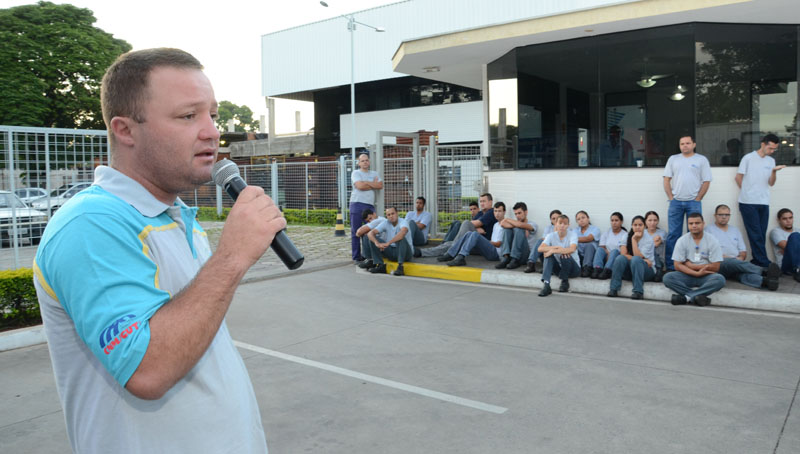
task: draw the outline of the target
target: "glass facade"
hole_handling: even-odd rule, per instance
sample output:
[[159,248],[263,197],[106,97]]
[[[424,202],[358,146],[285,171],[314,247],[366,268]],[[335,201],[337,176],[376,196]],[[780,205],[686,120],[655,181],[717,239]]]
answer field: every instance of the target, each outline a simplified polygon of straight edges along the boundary
[[708,157],[712,165],[737,165],[743,154],[757,148],[762,134],[773,133],[781,138],[782,144],[774,156],[779,164],[798,164],[800,145],[797,140],[798,27],[794,25],[768,25],[692,23],[516,48],[487,66],[490,148],[490,169],[504,169],[663,166],[670,155],[678,153],[678,139],[687,132],[696,136],[698,152]]

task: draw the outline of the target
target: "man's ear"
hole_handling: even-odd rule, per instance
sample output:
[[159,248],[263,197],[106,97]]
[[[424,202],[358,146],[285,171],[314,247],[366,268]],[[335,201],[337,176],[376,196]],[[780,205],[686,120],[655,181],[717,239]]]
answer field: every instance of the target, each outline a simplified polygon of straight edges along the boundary
[[114,135],[117,143],[130,147],[134,145],[134,140],[132,130],[135,126],[133,118],[117,116],[112,118],[111,121],[110,130]]

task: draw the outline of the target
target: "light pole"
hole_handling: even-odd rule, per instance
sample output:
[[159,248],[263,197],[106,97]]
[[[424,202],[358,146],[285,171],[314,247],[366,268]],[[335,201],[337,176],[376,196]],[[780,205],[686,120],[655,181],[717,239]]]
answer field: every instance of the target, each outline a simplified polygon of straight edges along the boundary
[[[356,29],[356,24],[358,24],[371,28],[376,32],[385,32],[385,29],[381,27],[377,27],[357,21],[355,19],[353,13],[348,16],[339,15],[347,20],[347,28],[350,33],[350,49],[351,69],[350,94],[351,116],[351,158],[355,169],[356,158],[355,149],[356,138],[355,115],[355,89],[354,48],[354,33]],[[328,7],[328,4],[324,1],[318,2],[324,7]]]

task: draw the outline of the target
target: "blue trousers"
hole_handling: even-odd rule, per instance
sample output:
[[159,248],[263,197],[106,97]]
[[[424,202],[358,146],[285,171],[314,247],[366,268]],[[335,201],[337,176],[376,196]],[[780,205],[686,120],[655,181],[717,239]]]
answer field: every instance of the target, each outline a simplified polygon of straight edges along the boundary
[[545,239],[543,238],[538,239],[535,244],[528,257],[528,261],[531,262],[537,262],[541,256],[541,252],[538,251],[538,249]]
[[[363,258],[360,248],[360,240],[356,235],[357,230],[364,224],[363,219],[363,211],[368,208],[374,211],[374,206],[358,202],[354,202],[349,204],[351,231],[351,238],[352,260],[359,260]],[[367,250],[362,253],[367,254]]]
[[695,200],[685,201],[681,201],[674,199],[670,201],[668,212],[668,228],[669,230],[666,241],[666,247],[664,260],[668,270],[674,271],[674,266],[672,256],[675,244],[682,234],[685,217],[694,212],[702,213],[702,206],[701,202]]
[[412,235],[412,242],[414,246],[421,246],[427,244],[428,241],[422,230],[418,227],[414,221],[407,221],[409,231],[408,234]]
[[482,235],[475,231],[466,234],[454,242],[450,249],[447,251],[448,255],[455,257],[457,255],[467,256],[471,254],[480,255],[491,261],[495,261],[499,260],[499,256],[494,245]]
[[610,290],[618,291],[621,287],[621,279],[632,280],[633,284],[633,291],[642,294],[643,292],[643,283],[646,281],[652,281],[655,275],[655,271],[647,265],[644,259],[638,256],[634,256],[629,260],[626,256],[618,255],[613,262],[612,273],[610,284]]
[[735,258],[724,258],[720,266],[719,274],[723,275],[727,279],[736,279],[743,284],[757,288],[761,287],[763,279],[761,267],[752,263],[739,260]]
[[393,246],[385,248],[382,252],[373,242],[369,241],[370,251],[369,249],[370,259],[376,264],[384,264],[384,257],[402,264],[406,261],[411,261],[413,254],[411,247],[405,239],[400,239],[393,248]]
[[794,270],[800,267],[800,233],[794,232],[788,237],[784,251],[783,261],[781,267],[783,273],[790,274],[794,272]]
[[530,248],[526,234],[529,231],[521,228],[515,228],[511,229],[505,229],[503,233],[503,237],[501,249],[501,256],[509,255],[513,259],[520,261],[528,257],[530,253]]
[[673,271],[664,275],[663,280],[664,285],[678,294],[686,296],[692,299],[696,296],[701,295],[708,296],[724,287],[725,283],[725,278],[720,274],[716,273],[700,277],[693,277],[678,271]]
[[[615,262],[616,257],[620,256],[620,252],[618,249],[612,250],[608,254],[604,248],[597,248],[594,257],[592,266],[595,268],[605,268],[612,269]],[[608,257],[606,260],[606,256]]]
[[443,242],[454,241],[459,231],[462,221],[453,221],[450,226],[448,231],[443,240]]
[[578,243],[577,248],[579,256],[581,262],[581,266],[592,266],[594,259],[595,254],[597,250],[597,243],[593,242],[587,243]]
[[555,255],[552,255],[544,259],[544,266],[542,276],[542,282],[549,283],[553,272],[555,272],[562,281],[566,281],[570,278],[578,277],[580,274],[580,266],[569,256],[556,259]]
[[766,238],[769,219],[769,205],[747,204],[740,203],[739,207],[747,234],[751,249],[752,257],[752,263],[761,267],[765,267],[769,266],[770,261],[767,256],[766,247]]

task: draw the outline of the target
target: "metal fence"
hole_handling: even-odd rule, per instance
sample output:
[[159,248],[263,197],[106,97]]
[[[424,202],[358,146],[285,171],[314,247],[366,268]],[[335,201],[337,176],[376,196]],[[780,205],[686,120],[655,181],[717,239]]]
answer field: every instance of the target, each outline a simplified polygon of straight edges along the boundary
[[[17,268],[20,250],[34,250],[49,219],[70,197],[91,183],[95,166],[108,164],[107,131],[58,129],[0,126],[0,249],[12,247]],[[293,219],[314,223],[320,210],[329,210],[323,218],[330,219],[330,211],[342,210],[345,223],[349,222],[348,203],[352,189],[351,175],[354,165],[348,158],[335,161],[303,162],[275,162],[271,164],[240,165],[240,174],[248,184],[261,186],[285,210],[293,210]],[[441,233],[456,216],[456,212],[467,211],[469,201],[477,199],[482,187],[482,168],[479,145],[447,145],[429,151],[429,146],[419,146],[423,158],[428,152],[438,153],[437,198]],[[426,193],[429,183],[427,161],[423,159],[415,170],[411,145],[386,145],[384,149],[384,206],[396,206],[399,211],[413,211],[415,198]],[[189,205],[221,209],[232,205],[233,201],[211,182],[179,195]],[[414,171],[420,172],[421,194],[414,194]],[[38,199],[33,199],[35,192],[47,194]]]

